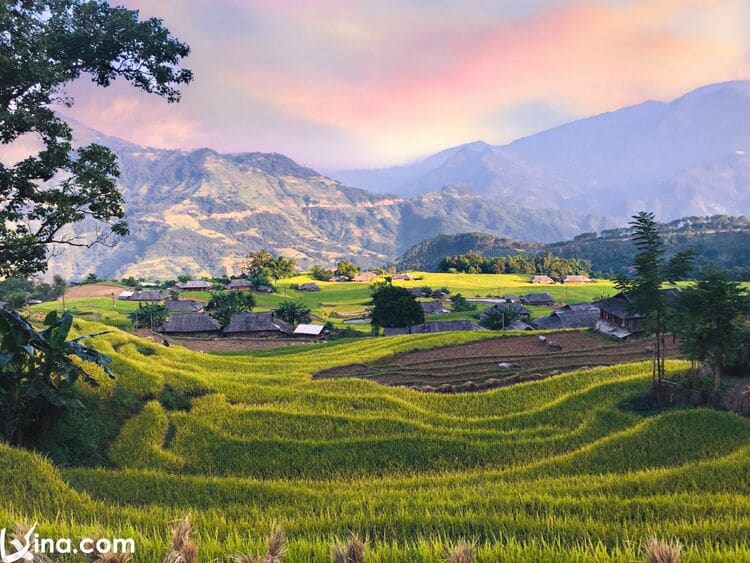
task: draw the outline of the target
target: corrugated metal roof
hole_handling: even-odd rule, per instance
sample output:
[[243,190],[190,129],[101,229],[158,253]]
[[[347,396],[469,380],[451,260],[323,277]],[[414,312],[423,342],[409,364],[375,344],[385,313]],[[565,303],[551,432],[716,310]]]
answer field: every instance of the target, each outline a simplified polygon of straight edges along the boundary
[[311,324],[300,324],[295,328],[294,333],[296,335],[304,335],[319,336],[323,331],[325,327],[323,325]]
[[273,317],[272,312],[262,312],[258,313],[242,313],[234,315],[230,320],[229,324],[225,327],[223,332],[227,334],[277,331],[286,334],[292,334],[293,330],[291,325],[280,319]]

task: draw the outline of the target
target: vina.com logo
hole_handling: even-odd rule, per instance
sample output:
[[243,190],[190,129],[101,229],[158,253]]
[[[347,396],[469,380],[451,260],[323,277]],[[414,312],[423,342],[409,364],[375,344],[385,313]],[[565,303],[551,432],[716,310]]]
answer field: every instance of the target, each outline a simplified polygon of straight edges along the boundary
[[83,538],[76,544],[69,538],[42,538],[35,532],[36,522],[28,531],[19,538],[17,534],[8,534],[7,529],[0,529],[0,563],[14,563],[34,560],[36,554],[53,555],[98,554],[111,553],[115,554],[122,553],[135,553],[135,541],[131,538],[118,538],[110,540],[105,538],[96,539],[88,538]]

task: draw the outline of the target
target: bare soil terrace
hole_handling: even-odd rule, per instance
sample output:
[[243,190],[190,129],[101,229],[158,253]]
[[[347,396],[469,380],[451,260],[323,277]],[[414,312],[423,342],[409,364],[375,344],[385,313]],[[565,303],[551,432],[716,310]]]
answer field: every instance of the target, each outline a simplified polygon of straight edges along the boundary
[[[651,339],[620,343],[586,332],[561,332],[546,334],[547,339],[561,343],[562,350],[552,350],[535,335],[502,337],[468,344],[412,352],[396,356],[385,361],[369,364],[360,363],[331,369],[316,374],[315,378],[332,378],[353,377],[370,379],[386,385],[409,386],[426,390],[434,390],[426,387],[455,386],[467,386],[463,390],[475,390],[473,383],[482,388],[498,386],[545,377],[581,368],[646,360],[653,356]],[[670,340],[667,344],[667,356],[673,357],[678,355],[678,346]],[[499,368],[500,363],[513,364],[511,368]]]

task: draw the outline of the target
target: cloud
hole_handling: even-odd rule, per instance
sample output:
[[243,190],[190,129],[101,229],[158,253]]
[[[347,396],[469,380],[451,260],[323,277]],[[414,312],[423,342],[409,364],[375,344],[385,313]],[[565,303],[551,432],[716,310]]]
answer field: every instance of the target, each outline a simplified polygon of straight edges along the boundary
[[189,61],[197,76],[180,105],[169,105],[124,88],[111,92],[76,86],[77,118],[94,120],[109,133],[126,130],[134,141],[177,146],[210,145],[223,150],[277,150],[315,166],[336,167],[401,161],[457,143],[482,137],[497,143],[559,123],[560,118],[583,116],[650,99],[670,99],[705,83],[748,76],[747,6],[744,0],[553,0],[455,2],[446,0],[269,0],[163,1],[127,0],[126,5],[140,8],[145,16],[157,15],[194,49]]

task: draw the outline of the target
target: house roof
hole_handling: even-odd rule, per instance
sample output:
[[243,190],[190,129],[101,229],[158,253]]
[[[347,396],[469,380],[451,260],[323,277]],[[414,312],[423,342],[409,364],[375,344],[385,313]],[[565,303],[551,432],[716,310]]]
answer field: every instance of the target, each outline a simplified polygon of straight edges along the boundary
[[352,279],[354,281],[370,281],[378,276],[375,273],[370,271],[364,271],[355,275]]
[[126,290],[127,291],[122,291],[118,296],[119,299],[123,299],[132,297],[134,293],[134,291],[130,291]]
[[186,313],[171,316],[168,321],[157,329],[158,332],[169,333],[189,333],[212,332],[217,332],[221,330],[221,324],[216,320],[206,314],[196,313]]
[[409,293],[416,297],[423,297],[425,294],[422,288],[418,287],[408,288]]
[[167,300],[165,303],[165,308],[171,313],[182,313],[197,312],[201,310],[207,303],[199,302],[192,300]]
[[584,283],[592,281],[590,278],[584,275],[568,275],[563,279],[564,283]]
[[[640,313],[632,311],[634,306],[633,301],[627,292],[620,292],[614,296],[598,301],[593,304],[601,310],[618,317],[625,319],[639,319],[644,316]],[[665,300],[668,305],[673,303],[679,297],[680,293],[679,289],[675,288],[669,288],[661,290]]]
[[250,288],[252,287],[252,283],[248,280],[241,278],[237,278],[231,280],[224,288],[231,290],[233,289]]
[[562,310],[577,311],[588,310],[597,307],[592,303],[576,303],[572,304],[568,304],[557,310]]
[[549,276],[545,275],[536,275],[531,278],[531,283],[554,283],[554,281]]
[[409,274],[403,273],[397,273],[392,276],[393,281],[394,280],[411,280],[412,278]]
[[505,327],[505,330],[533,330],[534,327],[520,320],[518,320]]
[[471,331],[476,330],[475,325],[469,320],[454,320],[452,321],[430,321],[417,325],[411,327],[411,334],[430,333],[456,331]]
[[300,324],[294,329],[293,334],[298,335],[302,335],[319,336],[323,331],[325,327],[323,325],[311,324]]
[[531,322],[537,329],[561,329],[584,328],[593,328],[599,319],[600,313],[599,309],[595,307],[591,307],[584,309],[577,309],[573,310],[565,309],[558,309],[548,316],[535,319]]
[[144,290],[142,291],[137,291],[133,293],[129,300],[136,301],[161,301],[169,298],[169,294],[159,290]]
[[522,297],[522,302],[532,305],[537,304],[543,304],[554,303],[554,297],[545,292],[543,293],[530,293]]
[[276,331],[286,334],[292,334],[293,330],[292,326],[288,323],[280,319],[273,317],[272,312],[261,312],[257,313],[242,313],[232,316],[229,323],[224,329],[224,334],[262,332]]
[[307,282],[309,283],[304,283],[299,286],[299,289],[305,291],[319,291],[321,287],[317,284],[312,282]]
[[410,327],[391,327],[384,329],[384,336],[406,335],[410,333]]
[[189,281],[176,284],[178,288],[185,290],[193,290],[208,289],[212,287],[212,284],[209,282],[201,280],[189,280]]
[[420,302],[420,305],[424,313],[429,314],[438,314],[450,311],[443,306],[443,304],[439,301],[430,301],[426,302]]

